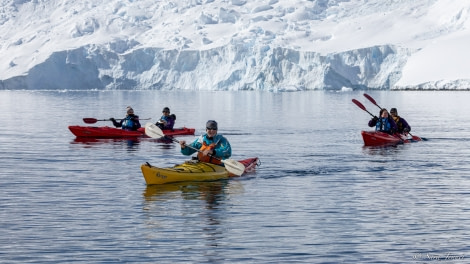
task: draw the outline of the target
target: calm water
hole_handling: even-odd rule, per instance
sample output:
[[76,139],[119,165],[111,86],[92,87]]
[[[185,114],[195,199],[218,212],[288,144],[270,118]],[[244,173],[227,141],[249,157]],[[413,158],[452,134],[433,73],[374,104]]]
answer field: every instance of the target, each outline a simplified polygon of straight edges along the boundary
[[[356,97],[375,115],[379,110],[359,92],[338,93],[328,92],[264,93],[260,92],[95,92],[0,91],[0,116],[3,124],[0,129],[0,263],[431,263],[439,261],[447,263],[468,263],[470,256],[470,142],[469,92],[389,92],[368,92],[383,107],[396,107],[412,126],[412,134],[426,137],[427,141],[386,148],[364,148],[359,130],[366,129],[370,116],[350,101]],[[234,160],[258,155],[262,163],[256,173],[227,181],[146,186],[139,167],[146,162],[160,166],[171,166],[186,160],[176,144],[144,139],[137,142],[122,140],[77,141],[66,126],[81,124],[84,117],[121,118],[129,104],[141,118],[151,118],[155,122],[166,105],[177,115],[176,126],[196,127],[196,134],[202,133],[207,119],[217,119],[220,133],[226,135],[232,144]],[[110,125],[110,122],[100,122],[96,125]],[[191,136],[178,139],[193,140]]]

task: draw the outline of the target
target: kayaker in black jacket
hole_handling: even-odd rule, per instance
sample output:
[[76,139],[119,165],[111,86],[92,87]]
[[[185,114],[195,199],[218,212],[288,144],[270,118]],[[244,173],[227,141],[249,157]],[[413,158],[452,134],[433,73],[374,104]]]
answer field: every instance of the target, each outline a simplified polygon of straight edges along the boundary
[[118,122],[113,118],[110,118],[110,119],[115,127],[123,127],[121,128],[125,130],[136,131],[139,127],[140,129],[141,125],[139,121],[139,116],[135,115],[132,107],[128,106],[126,109],[126,113],[127,113],[126,117],[120,120],[122,121]]
[[399,116],[396,108],[391,108],[390,113],[391,116],[395,122],[397,126],[397,132],[400,133],[404,133],[406,134],[411,131],[411,128],[405,119]]
[[173,129],[174,123],[175,125],[176,116],[173,114],[170,115],[170,110],[168,107],[164,107],[162,111],[162,115],[156,124],[159,128],[163,130],[166,129]]
[[369,121],[368,126],[371,127],[375,126],[377,131],[393,134],[397,132],[397,126],[395,122],[392,117],[391,118],[387,110],[387,109],[384,108],[380,110],[379,114],[380,118],[379,117],[375,116]]

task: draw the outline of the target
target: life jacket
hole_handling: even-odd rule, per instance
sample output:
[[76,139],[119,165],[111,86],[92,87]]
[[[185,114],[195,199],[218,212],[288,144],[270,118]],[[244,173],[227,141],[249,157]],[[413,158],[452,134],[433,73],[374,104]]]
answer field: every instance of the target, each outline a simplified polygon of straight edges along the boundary
[[122,125],[122,129],[129,130],[135,130],[136,122],[135,123],[132,119],[133,116],[125,116],[127,117],[123,120]]
[[205,162],[219,165],[223,163],[218,159],[217,159],[212,156],[206,155],[208,156],[205,156],[201,153],[205,150],[209,150],[214,149],[216,144],[214,143],[212,143],[209,145],[208,146],[206,142],[203,142],[203,143],[200,149],[199,149],[200,151],[197,156],[199,161],[204,162]]
[[398,116],[396,117],[392,117],[395,122],[397,126],[397,131],[401,133],[403,132],[404,126],[403,128],[403,123],[400,117]]
[[391,133],[392,131],[391,132],[392,127],[388,118],[379,118],[379,119],[376,124],[376,131],[384,132],[387,133]]

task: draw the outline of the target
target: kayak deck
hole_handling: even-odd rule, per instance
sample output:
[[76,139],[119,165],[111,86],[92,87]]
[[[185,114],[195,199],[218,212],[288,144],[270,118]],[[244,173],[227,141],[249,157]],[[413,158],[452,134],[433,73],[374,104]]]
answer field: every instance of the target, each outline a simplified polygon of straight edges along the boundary
[[84,126],[68,126],[69,130],[77,137],[82,137],[105,138],[115,138],[138,137],[142,137],[143,133],[139,131],[130,131],[106,126],[102,127]]
[[[136,131],[132,131],[126,130],[119,128],[110,127],[106,126],[101,127],[89,126],[68,126],[69,130],[77,137],[100,138],[126,138],[149,137],[145,135],[145,128],[140,128]],[[181,127],[183,128],[177,128],[170,130],[163,130],[163,132],[166,136],[185,135],[194,135],[196,129],[192,128]]]
[[[197,161],[187,161],[187,162],[167,168],[161,168],[153,166],[148,163],[140,165],[145,180],[148,185],[172,183],[173,182],[200,181],[212,181],[230,178],[236,176],[229,173],[223,166]],[[239,161],[246,167],[244,173],[254,172],[256,167],[259,166],[259,158],[251,158]]]

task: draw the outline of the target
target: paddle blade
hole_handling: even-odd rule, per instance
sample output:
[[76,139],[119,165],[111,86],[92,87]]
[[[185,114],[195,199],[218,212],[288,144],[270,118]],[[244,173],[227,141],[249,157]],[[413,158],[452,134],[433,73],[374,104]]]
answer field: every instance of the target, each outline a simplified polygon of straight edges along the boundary
[[352,102],[355,104],[360,108],[365,111],[367,111],[367,110],[364,105],[357,100],[356,99],[352,99]]
[[375,105],[377,105],[375,100],[370,96],[368,94],[364,93],[363,95],[370,101]]
[[244,173],[245,167],[243,164],[235,160],[227,159],[225,160],[221,160],[222,163],[224,163],[226,170],[231,173],[235,175],[240,176]]
[[145,134],[150,137],[153,138],[160,138],[165,136],[163,132],[159,127],[152,123],[149,122],[145,124]]
[[378,105],[374,99],[369,95],[365,93],[363,95],[371,102],[375,105],[380,109],[382,109],[382,107]]
[[98,120],[95,118],[83,118],[83,121],[88,124],[93,124],[97,122]]

